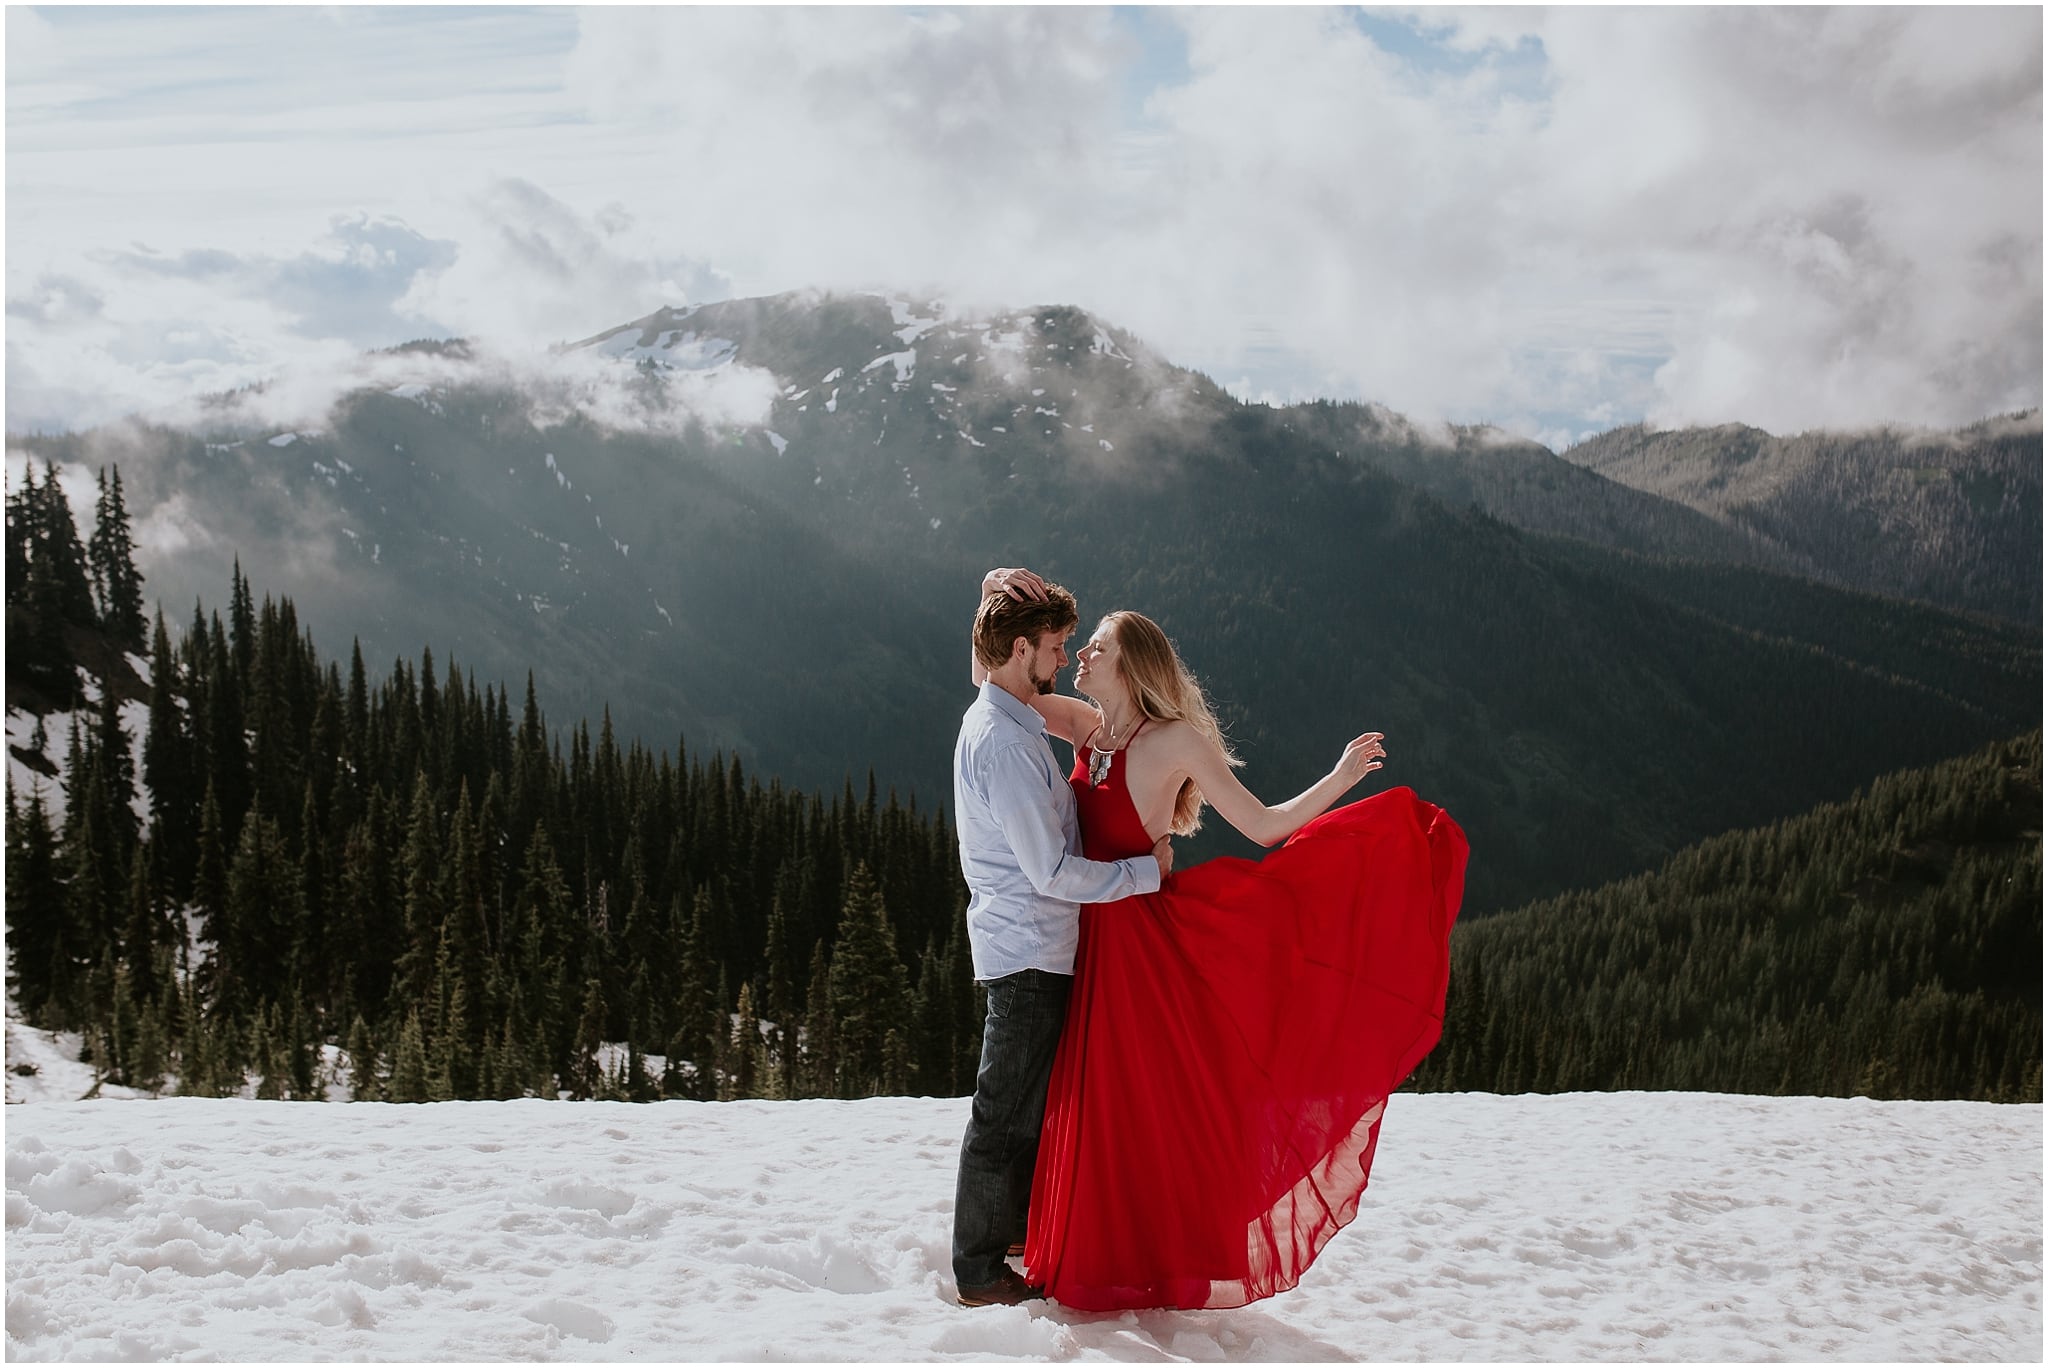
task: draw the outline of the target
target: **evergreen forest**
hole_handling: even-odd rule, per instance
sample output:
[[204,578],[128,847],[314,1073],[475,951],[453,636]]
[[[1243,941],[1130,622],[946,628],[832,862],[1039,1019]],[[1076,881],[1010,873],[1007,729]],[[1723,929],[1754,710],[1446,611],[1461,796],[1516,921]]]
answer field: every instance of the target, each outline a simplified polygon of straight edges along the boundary
[[[980,1009],[962,930],[965,898],[953,835],[942,817],[849,785],[830,801],[746,773],[737,759],[620,746],[608,722],[552,733],[529,684],[523,701],[432,660],[399,661],[373,686],[358,650],[345,670],[320,658],[289,602],[257,601],[237,567],[226,620],[200,609],[175,641],[159,614],[149,641],[145,723],[132,730],[113,675],[103,689],[76,662],[135,646],[124,579],[81,553],[61,492],[31,477],[9,500],[9,622],[44,648],[8,652],[22,686],[57,704],[79,702],[62,745],[64,805],[54,816],[41,791],[8,795],[8,986],[30,1025],[76,1032],[108,1081],[202,1096],[238,1093],[253,1072],[260,1097],[323,1098],[339,1050],[357,1098],[854,1096],[968,1091],[979,1049]],[[33,766],[55,745],[40,727],[24,758]],[[110,502],[100,526],[117,529],[126,515]]]
[[[261,599],[236,565],[225,618],[199,604],[180,631],[145,619],[118,469],[102,475],[94,534],[82,542],[52,471],[7,496],[8,702],[42,719],[14,757],[53,782],[7,793],[8,986],[29,1025],[74,1033],[104,1081],[150,1091],[311,1099],[850,1097],[971,1091],[982,1015],[967,952],[955,839],[943,815],[847,782],[834,797],[793,792],[726,755],[620,744],[609,719],[552,727],[528,678],[522,699],[426,652],[372,677],[357,647],[345,665],[322,659],[289,600]],[[1460,924],[1443,1040],[1411,1084],[1429,1090],[1654,1089],[2034,1101],[2041,1099],[2041,763],[2039,730],[1961,758],[1883,777],[1848,801],[1685,848],[1653,872]]]
[[1688,848],[1652,872],[1457,927],[1443,1039],[1412,1080],[1420,1090],[1540,1091],[1676,1089],[1770,1094],[2040,1102],[2042,1095],[2042,738],[2038,730],[1931,767],[1887,774],[1852,797],[1764,828],[1729,833]]

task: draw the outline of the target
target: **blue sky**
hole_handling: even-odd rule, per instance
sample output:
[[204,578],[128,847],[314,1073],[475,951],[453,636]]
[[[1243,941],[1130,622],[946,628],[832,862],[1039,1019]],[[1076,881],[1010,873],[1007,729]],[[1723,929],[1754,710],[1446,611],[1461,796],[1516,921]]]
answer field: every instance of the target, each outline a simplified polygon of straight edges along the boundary
[[1252,398],[1367,398],[1423,420],[1488,421],[1559,446],[1621,422],[1750,422],[1779,431],[1891,421],[1943,426],[2041,402],[2041,11],[2014,9],[444,9],[10,8],[7,19],[7,410],[13,429],[91,423],[288,372],[335,371],[364,347],[453,332],[532,352],[673,304],[812,286],[929,292],[967,307],[1078,303]]

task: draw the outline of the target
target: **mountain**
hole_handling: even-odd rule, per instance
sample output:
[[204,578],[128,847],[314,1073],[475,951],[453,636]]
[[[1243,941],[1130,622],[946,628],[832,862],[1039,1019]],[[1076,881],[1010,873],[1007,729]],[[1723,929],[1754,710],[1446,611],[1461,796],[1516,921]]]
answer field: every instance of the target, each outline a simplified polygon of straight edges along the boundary
[[[662,311],[523,369],[426,347],[378,358],[375,384],[337,376],[344,395],[317,427],[256,421],[262,394],[223,404],[203,429],[120,428],[12,442],[43,460],[122,463],[143,571],[173,618],[197,595],[217,600],[237,553],[334,654],[355,636],[373,662],[432,651],[484,680],[535,678],[557,721],[609,711],[621,736],[728,752],[802,790],[875,775],[930,806],[948,799],[952,732],[968,698],[965,636],[980,573],[992,564],[1027,564],[1076,590],[1085,615],[1134,606],[1161,621],[1217,700],[1256,792],[1275,800],[1308,785],[1361,729],[1389,734],[1388,783],[1409,783],[1454,810],[1474,842],[1468,916],[1625,875],[1708,835],[1805,811],[1900,765],[1929,763],[2039,723],[2039,632],[2027,627],[1930,611],[1756,568],[1670,561],[1659,548],[1733,545],[1712,519],[1524,449],[1465,433],[1441,456],[1401,424],[1362,425],[1335,406],[1248,406],[1079,309],[1058,307],[971,318],[923,301],[810,293]],[[1452,477],[1491,468],[1553,482],[1546,528],[1519,529],[1459,494]],[[1619,548],[1564,535],[1579,505],[1612,509]],[[1232,833],[1204,831],[1181,858],[1249,851]]]
[[1755,563],[1775,565],[1838,584],[2036,625],[2041,617],[2042,419],[2035,409],[1944,433],[1883,428],[1865,432],[1812,432],[1784,438],[1741,425],[1663,431],[1638,424],[1604,433],[1563,453],[1563,460],[1697,511],[1757,547]]

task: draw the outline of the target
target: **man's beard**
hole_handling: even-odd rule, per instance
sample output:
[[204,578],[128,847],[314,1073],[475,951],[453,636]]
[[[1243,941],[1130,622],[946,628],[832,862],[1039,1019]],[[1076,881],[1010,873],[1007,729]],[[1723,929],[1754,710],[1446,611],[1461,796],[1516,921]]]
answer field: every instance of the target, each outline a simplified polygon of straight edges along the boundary
[[1027,664],[1027,679],[1039,695],[1049,695],[1054,693],[1056,673],[1054,677],[1041,678],[1037,675],[1033,666]]

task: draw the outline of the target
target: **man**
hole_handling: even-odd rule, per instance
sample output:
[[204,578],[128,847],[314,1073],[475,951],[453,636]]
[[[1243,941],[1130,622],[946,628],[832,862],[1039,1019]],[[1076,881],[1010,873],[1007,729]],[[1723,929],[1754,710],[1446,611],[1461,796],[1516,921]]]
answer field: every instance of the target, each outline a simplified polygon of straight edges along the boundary
[[1079,617],[1073,595],[1022,569],[991,571],[973,630],[977,699],[964,715],[955,751],[954,798],[962,867],[971,895],[966,915],[975,976],[987,991],[987,1017],[971,1115],[961,1146],[952,1256],[962,1306],[1016,1304],[1042,1295],[1004,1262],[1011,1245],[1022,1240],[1051,1068],[1064,1020],[1078,940],[1079,905],[1156,891],[1171,866],[1171,846],[1162,838],[1151,856],[1108,863],[1082,859],[1075,800],[1030,699],[1051,692]]

